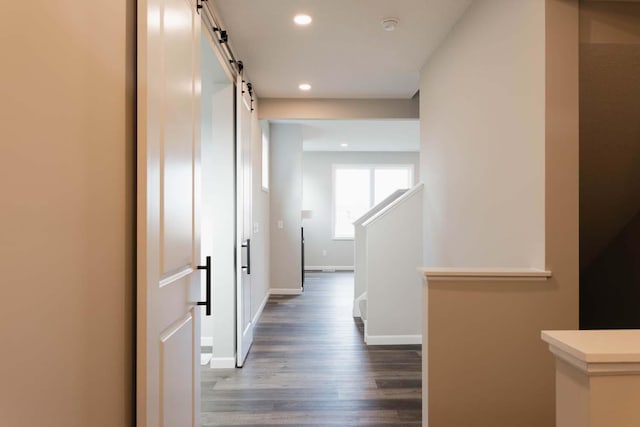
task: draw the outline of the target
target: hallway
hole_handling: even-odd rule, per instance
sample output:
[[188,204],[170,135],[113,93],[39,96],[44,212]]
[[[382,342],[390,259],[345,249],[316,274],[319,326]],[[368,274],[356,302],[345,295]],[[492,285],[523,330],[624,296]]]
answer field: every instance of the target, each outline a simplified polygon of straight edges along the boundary
[[229,370],[202,369],[202,426],[237,425],[333,425],[346,426],[369,425],[421,425],[421,359],[419,346],[365,346],[363,342],[363,326],[351,316],[353,273],[307,273],[304,293],[300,296],[271,296],[254,331],[254,342],[244,368]]

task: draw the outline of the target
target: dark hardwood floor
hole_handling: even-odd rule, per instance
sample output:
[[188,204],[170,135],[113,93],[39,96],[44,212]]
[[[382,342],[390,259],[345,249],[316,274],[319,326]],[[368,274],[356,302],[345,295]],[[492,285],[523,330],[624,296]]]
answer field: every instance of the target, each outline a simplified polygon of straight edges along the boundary
[[239,425],[347,426],[400,425],[421,425],[421,361],[420,346],[366,346],[363,342],[363,325],[352,318],[353,273],[308,273],[303,296],[271,296],[254,332],[254,342],[244,368],[228,370],[202,369],[202,426]]

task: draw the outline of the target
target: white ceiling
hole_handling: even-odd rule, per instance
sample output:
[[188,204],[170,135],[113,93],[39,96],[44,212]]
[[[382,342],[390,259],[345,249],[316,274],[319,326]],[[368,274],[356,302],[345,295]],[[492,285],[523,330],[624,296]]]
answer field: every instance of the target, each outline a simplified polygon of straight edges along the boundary
[[[275,122],[295,123],[301,125],[303,137],[303,151],[419,151],[419,120],[415,120],[314,120],[280,121]],[[349,144],[342,148],[341,144]]]
[[[215,0],[214,5],[229,34],[230,45],[238,59],[243,61],[249,79],[253,82],[259,97],[268,98],[308,97],[313,98],[410,98],[418,91],[420,69],[465,10],[472,0]],[[307,27],[296,27],[292,20],[296,13],[307,13],[313,17],[313,22]],[[386,17],[397,17],[400,22],[395,31],[387,32],[382,29],[381,20]],[[309,82],[313,87],[309,93],[301,93],[297,87],[300,82]]]

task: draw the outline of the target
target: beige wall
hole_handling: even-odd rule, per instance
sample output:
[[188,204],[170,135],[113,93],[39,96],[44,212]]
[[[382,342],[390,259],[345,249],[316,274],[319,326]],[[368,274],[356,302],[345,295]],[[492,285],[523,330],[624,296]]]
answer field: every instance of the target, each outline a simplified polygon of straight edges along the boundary
[[414,119],[419,117],[419,97],[415,96],[411,99],[281,99],[267,98],[261,100],[261,110],[259,114],[261,119],[370,119]]
[[[544,230],[546,267],[553,272],[553,277],[545,281],[479,281],[465,280],[430,283],[427,297],[428,369],[428,421],[430,426],[465,427],[494,427],[498,426],[551,427],[555,425],[554,406],[554,360],[539,336],[542,329],[577,329],[578,323],[578,0],[547,0],[543,20],[532,17],[536,23],[536,33],[545,37],[545,64],[544,165],[545,175]],[[493,108],[493,104],[483,99],[468,99],[466,109]],[[506,28],[500,21],[486,20],[483,24],[493,29]],[[480,58],[475,66],[465,71],[467,76],[476,76],[476,68],[484,65]],[[502,2],[475,2],[472,8],[488,7]],[[505,67],[495,72],[508,72],[511,58],[505,58]],[[533,6],[538,0],[518,2],[522,7]],[[464,17],[455,31],[464,31]],[[488,29],[498,38],[507,36]],[[495,163],[505,158],[496,154]],[[530,26],[521,21],[523,31]],[[512,38],[521,33],[514,32],[507,35]],[[423,99],[430,95],[422,90]],[[517,173],[509,179],[519,179]],[[526,16],[517,14],[523,21]],[[512,13],[508,19],[516,19]]]
[[133,232],[135,201],[134,161],[135,145],[135,1],[118,0],[106,2],[38,1],[5,3],[0,17],[2,62],[0,73],[0,243],[0,338],[0,425],[18,427],[43,425],[55,427],[132,426],[132,384],[135,245]]
[[580,13],[580,263],[583,268],[589,265],[640,209],[640,126],[637,121],[640,116],[640,2],[626,2],[614,1],[604,2],[582,1]]

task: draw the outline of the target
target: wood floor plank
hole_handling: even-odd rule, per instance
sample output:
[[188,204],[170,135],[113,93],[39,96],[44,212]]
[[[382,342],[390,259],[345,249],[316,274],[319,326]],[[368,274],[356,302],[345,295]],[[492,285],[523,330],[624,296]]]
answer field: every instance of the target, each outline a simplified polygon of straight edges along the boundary
[[350,316],[353,293],[353,273],[334,273],[308,273],[304,294],[297,296],[272,296],[266,305],[261,320],[254,330],[254,342],[244,367],[240,369],[215,370],[204,368],[202,374],[202,410],[201,419],[203,427],[227,425],[259,426],[263,425],[334,426],[421,425],[421,346],[366,346],[363,342],[363,324]]

